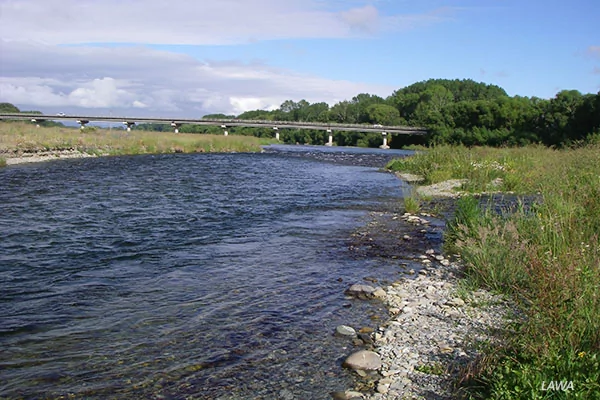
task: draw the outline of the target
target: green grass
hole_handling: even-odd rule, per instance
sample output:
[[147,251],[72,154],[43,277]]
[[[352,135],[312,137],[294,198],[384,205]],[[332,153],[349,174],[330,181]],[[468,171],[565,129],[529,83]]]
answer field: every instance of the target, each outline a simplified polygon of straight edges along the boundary
[[415,370],[426,374],[433,375],[443,375],[446,371],[446,370],[443,364],[439,362],[433,362],[435,363],[420,365],[416,367],[415,366]]
[[410,195],[404,197],[404,202],[405,212],[407,212],[413,214],[417,214],[421,209],[421,201],[418,194],[414,191],[412,191]]
[[[465,178],[469,180],[464,189],[468,191],[501,190],[506,191],[513,191],[523,193],[532,191],[547,167],[547,158],[559,152],[540,146],[533,146],[521,148],[469,148],[462,146],[439,146],[424,152],[420,152],[416,156],[393,160],[387,165],[387,169],[413,173],[423,176],[426,184],[436,183],[450,179],[461,179]],[[493,186],[493,181],[499,177],[503,182],[497,187]]]
[[188,134],[177,134],[169,132],[156,132],[111,130],[95,128],[89,128],[82,131],[76,129],[36,127],[26,123],[0,123],[0,153],[16,155],[26,152],[73,150],[99,155],[125,155],[167,153],[222,152],[253,152],[260,151],[261,140],[255,137],[231,135],[226,137],[222,135]]
[[[520,316],[497,348],[464,371],[462,392],[469,398],[516,399],[574,398],[585,399],[600,399],[600,144],[592,144],[576,149],[558,151],[537,146],[511,149],[440,147],[407,159],[391,162],[389,168],[421,174],[431,183],[451,177],[470,179],[464,190],[473,192],[488,189],[492,180],[498,178],[503,180],[501,189],[538,195],[539,200],[532,208],[520,207],[511,215],[501,216],[480,205],[474,197],[463,197],[458,202],[454,219],[449,221],[445,239],[446,251],[460,253],[465,265],[466,287],[486,287],[510,297]],[[552,381],[573,381],[573,391],[543,391],[542,387]]]

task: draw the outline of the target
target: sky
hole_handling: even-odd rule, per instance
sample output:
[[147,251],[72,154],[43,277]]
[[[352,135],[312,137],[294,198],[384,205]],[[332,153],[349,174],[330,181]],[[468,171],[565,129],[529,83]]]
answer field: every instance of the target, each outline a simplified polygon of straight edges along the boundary
[[578,90],[583,93],[600,92],[600,0],[178,0],[0,0],[0,102],[9,102],[24,110],[85,115],[180,117],[197,118],[209,113],[239,114],[249,110],[278,108],[284,100],[335,103],[365,92],[385,97],[412,83],[433,78],[468,79],[498,85],[512,95],[552,98],[559,90]]

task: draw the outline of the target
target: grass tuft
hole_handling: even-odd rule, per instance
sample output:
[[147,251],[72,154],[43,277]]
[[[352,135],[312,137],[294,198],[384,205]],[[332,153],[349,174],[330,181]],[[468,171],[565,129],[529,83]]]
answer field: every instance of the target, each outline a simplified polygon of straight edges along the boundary
[[413,214],[417,214],[421,209],[421,201],[419,195],[415,192],[417,191],[412,191],[410,195],[404,197],[404,202],[405,212],[407,212]]

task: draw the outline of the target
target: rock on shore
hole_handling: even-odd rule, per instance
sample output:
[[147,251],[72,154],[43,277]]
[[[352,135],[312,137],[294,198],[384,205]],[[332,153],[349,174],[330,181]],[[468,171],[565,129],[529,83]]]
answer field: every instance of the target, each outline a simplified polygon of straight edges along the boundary
[[360,350],[350,355],[344,362],[344,366],[356,370],[377,370],[381,368],[382,364],[380,356],[376,353],[372,351],[366,350]]

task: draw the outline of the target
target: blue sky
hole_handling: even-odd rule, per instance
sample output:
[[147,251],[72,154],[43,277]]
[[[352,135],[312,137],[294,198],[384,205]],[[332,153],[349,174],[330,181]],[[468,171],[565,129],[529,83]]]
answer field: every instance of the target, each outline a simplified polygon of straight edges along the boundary
[[600,91],[600,0],[557,1],[469,0],[440,1],[430,0],[222,0],[218,1],[152,0],[0,0],[0,101],[9,101],[23,108],[53,112],[83,112],[118,115],[169,115],[196,116],[211,112],[238,113],[251,109],[273,109],[287,99],[334,103],[364,92],[387,96],[395,90],[428,78],[467,78],[499,85],[511,95],[551,98],[561,89],[575,89],[587,94]]

